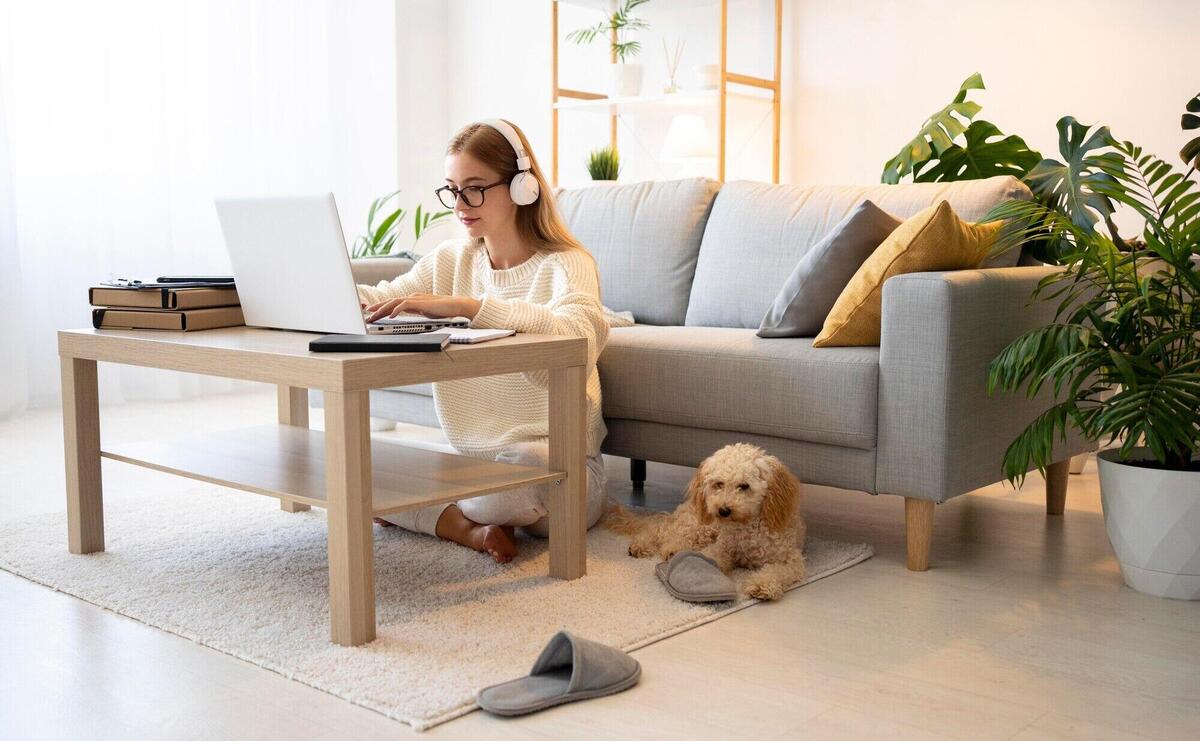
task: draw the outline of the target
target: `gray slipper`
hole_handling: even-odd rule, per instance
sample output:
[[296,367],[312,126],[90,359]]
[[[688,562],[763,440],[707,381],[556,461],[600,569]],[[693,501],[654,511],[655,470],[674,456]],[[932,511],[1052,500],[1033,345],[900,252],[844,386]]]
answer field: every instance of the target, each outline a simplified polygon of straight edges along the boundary
[[736,585],[732,579],[721,571],[713,560],[696,551],[686,550],[675,553],[668,561],[660,563],[656,566],[656,574],[671,595],[681,600],[699,603],[736,600],[737,594]]
[[537,659],[529,675],[479,690],[477,702],[482,709],[498,715],[510,716],[527,714],[564,703],[618,693],[633,686],[640,679],[641,668],[638,662],[623,651],[575,636],[566,631],[559,631],[550,640]]

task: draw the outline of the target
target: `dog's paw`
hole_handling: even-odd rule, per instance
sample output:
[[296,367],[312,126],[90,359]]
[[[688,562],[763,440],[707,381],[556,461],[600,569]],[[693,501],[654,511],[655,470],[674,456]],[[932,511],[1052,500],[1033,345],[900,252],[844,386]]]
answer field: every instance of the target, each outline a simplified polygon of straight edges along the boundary
[[628,548],[628,553],[631,557],[640,558],[645,558],[655,555],[655,549],[643,543],[632,543]]
[[763,600],[778,600],[783,596],[784,590],[782,586],[778,581],[771,579],[752,579],[747,580],[743,587],[746,595],[753,598]]

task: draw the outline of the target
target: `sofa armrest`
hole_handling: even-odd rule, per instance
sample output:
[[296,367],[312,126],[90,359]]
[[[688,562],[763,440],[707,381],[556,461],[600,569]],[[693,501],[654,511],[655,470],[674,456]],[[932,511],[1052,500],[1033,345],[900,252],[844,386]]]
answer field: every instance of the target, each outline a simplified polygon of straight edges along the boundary
[[356,284],[364,284],[374,287],[379,281],[390,281],[398,276],[408,272],[416,263],[412,260],[407,258],[391,257],[370,257],[368,258],[359,258],[351,260],[352,273]]
[[[941,501],[1003,479],[1001,463],[1006,448],[1034,418],[1052,404],[1048,388],[1031,401],[1024,393],[987,395],[987,366],[1009,342],[1024,332],[1052,321],[1057,302],[1031,299],[1038,281],[1060,268],[1040,266],[906,274],[889,279],[883,288],[876,491]],[[1059,460],[1091,449],[1080,435],[1070,435],[1054,457]]]

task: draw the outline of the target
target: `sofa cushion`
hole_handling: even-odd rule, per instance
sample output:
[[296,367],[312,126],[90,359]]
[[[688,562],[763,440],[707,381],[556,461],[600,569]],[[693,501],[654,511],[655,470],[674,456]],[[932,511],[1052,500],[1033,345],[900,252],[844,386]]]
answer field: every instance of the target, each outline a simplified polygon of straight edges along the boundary
[[764,317],[757,333],[761,337],[814,337],[820,332],[827,316],[858,269],[902,222],[868,201],[860,204],[800,259]]
[[605,417],[759,434],[866,449],[876,446],[878,347],[814,349],[809,338],[763,339],[752,329],[637,326],[613,329],[599,363]]
[[558,205],[570,230],[595,256],[600,270],[602,303],[618,311],[630,310],[639,323],[680,326],[684,320],[702,234],[719,183],[704,177],[671,181],[650,181],[626,185],[598,186],[556,191]]
[[[944,199],[965,221],[979,221],[996,204],[1016,198],[1030,199],[1029,189],[1010,175],[973,181],[863,186],[819,186],[777,185],[743,181],[724,184],[716,198],[703,235],[685,321],[689,325],[757,328],[771,303],[802,256],[861,202],[868,200],[902,220]],[[984,264],[990,266],[1012,266],[1020,255],[1014,250]]]
[[961,221],[947,202],[943,201],[922,211],[899,226],[860,267],[837,299],[812,346],[817,347],[876,345],[880,344],[883,286],[888,278],[908,273],[947,271],[975,268],[983,261],[1001,229],[1001,222],[977,224]]

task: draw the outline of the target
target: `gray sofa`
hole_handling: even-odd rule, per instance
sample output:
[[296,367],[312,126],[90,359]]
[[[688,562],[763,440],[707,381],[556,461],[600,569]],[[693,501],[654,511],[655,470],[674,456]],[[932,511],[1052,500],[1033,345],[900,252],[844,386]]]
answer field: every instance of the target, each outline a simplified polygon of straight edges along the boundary
[[[1015,265],[1018,255],[1008,256],[987,269],[902,275],[888,280],[884,288],[881,346],[813,349],[811,338],[757,338],[756,331],[762,317],[802,253],[865,198],[902,219],[944,198],[966,220],[979,220],[996,202],[1029,196],[1024,186],[1011,177],[959,183],[856,187],[777,185],[692,179],[557,191],[559,205],[571,229],[598,259],[605,306],[633,312],[637,325],[613,329],[599,362],[608,432],[603,452],[630,458],[635,486],[644,478],[645,460],[693,466],[724,444],[746,440],[779,456],[803,482],[905,497],[910,569],[927,568],[934,504],[1001,480],[1000,460],[1007,445],[1049,403],[1046,397],[987,396],[985,367],[1004,345],[1020,333],[1052,319],[1052,303],[1029,301],[1036,282],[1053,268]],[[429,385],[371,392],[372,417],[437,426]],[[412,265],[406,260],[355,260],[354,271],[360,284],[392,278]],[[1060,509],[1068,457],[1088,449],[1081,439],[1063,443],[1048,477],[1060,489],[1048,499],[1048,510]]]

